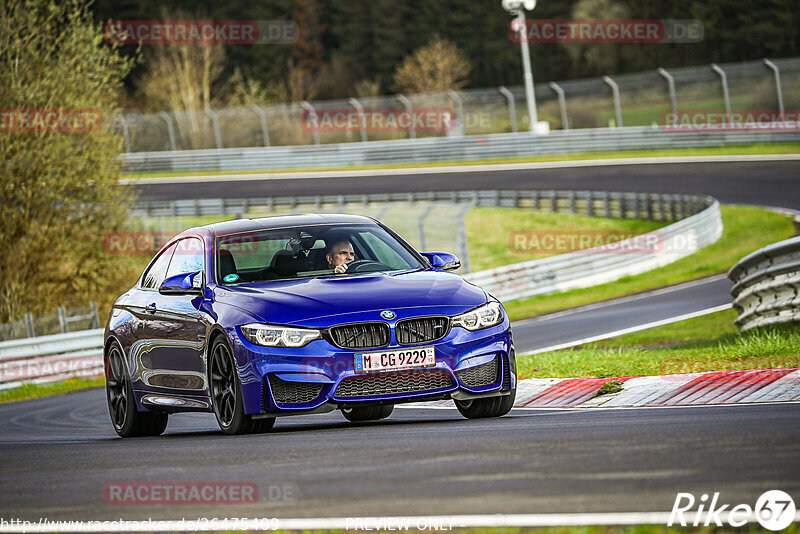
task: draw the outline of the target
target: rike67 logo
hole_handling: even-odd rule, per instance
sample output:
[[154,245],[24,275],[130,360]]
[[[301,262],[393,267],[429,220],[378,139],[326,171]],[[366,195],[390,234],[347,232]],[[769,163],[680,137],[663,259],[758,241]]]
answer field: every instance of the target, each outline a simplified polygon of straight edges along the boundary
[[724,523],[737,528],[756,521],[765,529],[773,531],[783,530],[795,520],[796,514],[795,504],[791,496],[780,490],[770,490],[762,494],[757,500],[753,508],[748,504],[739,504],[734,506],[719,502],[719,492],[714,492],[710,499],[708,494],[702,494],[698,500],[692,493],[678,493],[671,512],[667,525],[694,526],[712,526],[723,527]]

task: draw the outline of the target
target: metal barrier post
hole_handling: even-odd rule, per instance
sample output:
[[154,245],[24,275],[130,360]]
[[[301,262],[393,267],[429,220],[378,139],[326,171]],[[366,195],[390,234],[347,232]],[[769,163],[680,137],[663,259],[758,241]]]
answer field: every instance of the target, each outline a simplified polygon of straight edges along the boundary
[[60,327],[61,333],[67,333],[68,331],[67,323],[66,310],[62,307],[58,307],[57,311]]
[[24,314],[24,321],[26,326],[28,337],[35,337],[34,324],[32,315],[29,311]]
[[730,101],[727,80],[726,72],[713,62],[710,67],[720,76],[722,85],[723,95],[726,112],[726,115],[730,121],[731,110]]
[[676,91],[675,88],[674,79],[665,69],[658,67],[658,73],[667,80],[670,102],[670,106],[673,113],[677,113],[678,108],[677,105]]
[[448,90],[448,95],[455,101],[457,108],[457,124],[459,127],[458,134],[463,136],[466,131],[466,127],[463,104],[460,95],[456,91],[452,90]]
[[93,315],[92,324],[90,324],[89,328],[100,328],[101,326],[99,314],[98,307],[96,302],[92,301],[90,304],[91,311]]
[[123,132],[124,140],[126,150],[126,154],[131,152],[131,143],[130,138],[129,127],[127,121],[123,115],[118,114],[114,117],[121,122]]
[[565,94],[561,86],[554,82],[550,82],[549,86],[557,93],[562,123],[562,129],[566,131],[570,130],[568,117],[566,105]]
[[318,128],[317,115],[315,110],[312,105],[308,102],[304,100],[300,103],[301,107],[309,113],[312,117],[313,123],[312,133],[315,145],[320,145],[320,138]]
[[611,87],[612,91],[614,105],[615,109],[616,119],[616,123],[617,127],[623,127],[623,123],[619,90],[618,84],[614,80],[608,76],[603,76],[603,81]]
[[464,273],[468,273],[471,272],[469,257],[469,250],[465,227],[465,219],[473,205],[470,203],[464,207],[458,217],[457,240],[457,253],[461,262],[462,268]]
[[366,143],[368,140],[366,128],[366,119],[363,106],[361,104],[356,98],[350,98],[349,101],[350,105],[354,107],[359,115],[359,122],[361,141]]
[[405,95],[401,94],[397,94],[396,97],[403,105],[409,115],[409,126],[408,131],[409,135],[409,139],[416,139],[416,134],[414,125],[413,114],[413,110],[411,102]]
[[508,106],[512,132],[517,134],[518,130],[518,127],[515,106],[514,95],[504,86],[499,86],[498,91],[506,98]]
[[268,147],[270,146],[270,142],[267,121],[266,114],[263,109],[259,106],[252,106],[250,109],[254,111],[259,117],[261,125],[262,132],[263,146]]
[[764,61],[765,65],[772,70],[774,74],[777,96],[779,110],[780,116],[782,123],[785,119],[785,114],[783,97],[781,84],[780,71],[778,67],[770,60],[765,58]]
[[217,148],[219,149],[223,148],[222,138],[221,133],[219,122],[217,114],[210,108],[206,108],[204,111],[207,116],[211,119]]
[[168,131],[168,135],[171,149],[171,151],[177,151],[176,142],[176,138],[175,134],[173,121],[171,117],[167,113],[162,111],[163,112],[159,112],[159,116],[166,122]]
[[428,216],[434,207],[433,202],[430,205],[426,207],[418,222],[418,228],[420,240],[420,251],[426,251],[425,233],[424,224],[425,220]]

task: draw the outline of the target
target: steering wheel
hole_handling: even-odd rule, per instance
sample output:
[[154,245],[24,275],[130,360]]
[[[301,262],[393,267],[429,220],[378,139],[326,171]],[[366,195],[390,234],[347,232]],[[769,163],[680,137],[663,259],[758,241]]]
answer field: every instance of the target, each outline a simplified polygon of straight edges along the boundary
[[348,264],[347,272],[368,272],[369,269],[362,269],[365,267],[374,266],[378,266],[382,269],[386,267],[385,265],[377,261],[365,259],[356,260]]

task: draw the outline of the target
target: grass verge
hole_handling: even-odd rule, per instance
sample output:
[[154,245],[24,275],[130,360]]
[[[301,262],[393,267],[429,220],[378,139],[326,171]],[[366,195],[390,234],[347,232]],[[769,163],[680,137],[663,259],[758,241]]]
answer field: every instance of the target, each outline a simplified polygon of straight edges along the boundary
[[625,277],[616,281],[592,287],[510,301],[504,304],[511,319],[515,320],[614,298],[725,272],[745,255],[766,245],[791,237],[795,231],[791,218],[761,208],[742,206],[722,206],[721,210],[724,227],[723,234],[717,242],[704,248],[693,254],[663,267],[637,275]]
[[25,400],[56,395],[60,394],[105,386],[105,378],[80,379],[74,378],[59,382],[48,384],[33,384],[29,383],[12,389],[0,391],[0,403]]
[[733,322],[737,314],[733,309],[585,345],[579,348],[517,357],[519,378],[570,377],[617,377],[763,368],[800,367],[800,329],[793,327],[768,328],[739,333]]
[[459,165],[474,165],[524,163],[627,158],[650,157],[709,156],[728,155],[747,155],[792,154],[800,153],[800,143],[776,143],[713,147],[618,151],[610,152],[590,152],[575,154],[504,158],[492,158],[477,160],[457,160],[421,163],[415,162],[379,165],[363,165],[317,168],[255,169],[250,170],[202,171],[151,171],[139,173],[124,173],[121,178],[177,177],[182,176],[210,176],[232,174],[252,174],[294,172],[314,172],[344,170],[373,170],[407,168],[423,168]]

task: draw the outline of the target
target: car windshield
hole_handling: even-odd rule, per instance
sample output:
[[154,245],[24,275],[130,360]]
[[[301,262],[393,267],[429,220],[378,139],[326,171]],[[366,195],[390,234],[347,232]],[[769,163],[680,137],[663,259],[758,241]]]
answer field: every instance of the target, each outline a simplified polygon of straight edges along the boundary
[[424,267],[411,251],[383,228],[373,224],[353,225],[313,225],[255,231],[218,238],[216,269],[217,282],[221,284],[238,284],[254,282],[332,276],[344,276],[363,273],[400,271]]

